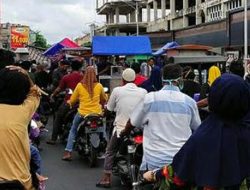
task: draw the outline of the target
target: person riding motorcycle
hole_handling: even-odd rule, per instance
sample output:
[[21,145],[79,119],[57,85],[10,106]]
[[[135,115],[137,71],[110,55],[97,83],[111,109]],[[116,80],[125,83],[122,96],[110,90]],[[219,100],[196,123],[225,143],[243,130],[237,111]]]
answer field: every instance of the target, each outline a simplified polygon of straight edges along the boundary
[[[80,70],[81,66],[82,68],[82,63],[76,60],[73,60],[71,63],[72,72],[71,73],[64,76],[61,80],[59,85],[52,94],[51,93],[50,99],[52,99],[59,93],[64,90],[69,89],[74,90],[78,83],[82,80],[83,76],[82,72]],[[67,104],[67,102],[70,98],[71,95],[70,94],[66,94],[64,101],[59,108],[55,116],[55,119],[53,124],[53,128],[51,140],[47,141],[47,145],[48,144],[54,145],[56,143],[60,130],[60,128],[62,125],[63,120],[65,116],[69,111],[70,109],[69,104]]]
[[217,190],[222,188],[226,190],[239,190],[241,184],[245,178],[250,176],[250,130],[249,125],[250,95],[249,86],[242,78],[236,75],[228,74],[224,74],[215,81],[211,87],[208,99],[208,103],[211,114],[200,126],[196,131],[183,146],[175,156],[171,165],[164,166],[161,170],[155,172],[150,171],[143,175],[148,181],[152,181],[156,180],[165,183],[166,187],[170,184],[176,187],[172,189],[182,189],[189,190],[188,185],[196,186],[200,189],[205,190]]
[[88,66],[86,69],[83,80],[77,85],[68,103],[71,107],[77,102],[79,101],[79,105],[78,112],[75,116],[72,124],[64,154],[62,160],[68,161],[72,160],[72,153],[73,149],[74,141],[76,137],[77,131],[78,126],[83,119],[84,116],[95,113],[96,114],[102,114],[102,104],[103,104],[107,101],[107,97],[104,91],[104,90],[103,86],[99,83],[97,81],[95,69],[93,66]]
[[30,171],[30,148],[28,131],[27,127],[34,113],[39,105],[41,93],[40,89],[34,85],[28,74],[25,70],[20,67],[12,66],[7,67],[7,68],[0,70],[0,137],[1,141],[0,146],[0,156],[1,160],[0,165],[0,180],[16,180],[22,183],[25,189],[31,190],[35,188],[32,185],[32,181]]
[[116,113],[114,124],[115,127],[113,133],[106,151],[104,165],[104,173],[100,181],[95,185],[98,187],[111,187],[111,174],[115,156],[118,151],[121,144],[120,132],[123,130],[128,120],[130,115],[133,110],[144,97],[146,95],[147,91],[143,89],[136,86],[134,82],[136,75],[134,70],[128,68],[123,71],[122,75],[124,86],[120,87],[116,87],[111,94],[110,98],[107,105],[107,111],[115,111]]
[[67,68],[69,67],[70,63],[69,61],[65,60],[61,60],[59,63],[58,67],[54,70],[53,69],[52,76],[52,86],[53,90],[57,88],[60,82],[60,81],[63,77],[63,76],[67,74]]
[[160,91],[148,93],[142,102],[138,104],[132,113],[124,131],[123,131],[121,135],[127,134],[134,127],[144,128],[143,137],[143,157],[140,170],[143,172],[149,170],[153,170],[163,167],[166,163],[171,164],[174,156],[188,139],[191,135],[193,131],[197,129],[201,122],[197,106],[195,101],[187,95],[181,92],[182,84],[182,69],[180,65],[176,64],[168,64],[163,69],[163,75],[162,77],[164,86]]

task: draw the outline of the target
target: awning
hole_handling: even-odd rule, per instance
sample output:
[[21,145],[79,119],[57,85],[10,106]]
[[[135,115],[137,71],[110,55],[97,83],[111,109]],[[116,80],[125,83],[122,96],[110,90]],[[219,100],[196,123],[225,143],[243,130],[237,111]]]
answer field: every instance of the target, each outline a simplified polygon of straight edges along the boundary
[[226,58],[222,56],[173,56],[175,57],[170,57],[170,60],[171,58],[173,63],[186,64],[184,63],[189,64],[206,63],[210,63],[225,62],[226,60]]
[[161,48],[152,54],[154,55],[158,56],[156,55],[161,55],[165,53],[167,49],[168,50],[169,49],[178,47],[179,45],[177,42],[173,41],[174,42],[170,42],[166,44]]
[[43,53],[43,55],[47,56],[49,57],[54,56],[58,53],[64,48],[79,48],[79,46],[74,42],[67,38],[64,39],[58,43],[55,44]]
[[152,54],[151,44],[150,41],[149,37],[145,36],[104,36],[94,36],[93,41],[92,49],[93,53],[93,55],[148,55]]

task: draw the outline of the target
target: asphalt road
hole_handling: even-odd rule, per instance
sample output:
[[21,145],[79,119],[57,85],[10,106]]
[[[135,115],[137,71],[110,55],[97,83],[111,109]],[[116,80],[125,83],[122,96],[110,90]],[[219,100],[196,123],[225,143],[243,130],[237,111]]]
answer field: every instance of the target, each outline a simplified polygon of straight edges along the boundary
[[[42,141],[41,145],[42,151],[41,150],[42,162],[42,171],[43,175],[50,177],[49,178],[46,184],[46,190],[90,190],[101,189],[95,187],[96,182],[98,181],[102,174],[103,164],[103,160],[99,160],[98,166],[95,168],[90,168],[87,161],[83,159],[75,152],[73,155],[73,161],[69,162],[63,161],[61,159],[64,149],[64,145],[60,144],[52,145],[47,145],[46,141],[50,136],[52,126],[49,124],[46,128],[50,131],[42,136]],[[121,186],[118,178],[113,177],[112,184],[112,190],[123,190],[128,189]]]

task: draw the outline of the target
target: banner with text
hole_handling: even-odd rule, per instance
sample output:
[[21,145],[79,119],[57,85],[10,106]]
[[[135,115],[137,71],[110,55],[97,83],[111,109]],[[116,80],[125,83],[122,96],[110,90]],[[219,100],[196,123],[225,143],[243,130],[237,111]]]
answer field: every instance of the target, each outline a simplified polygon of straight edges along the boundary
[[22,48],[28,45],[29,39],[29,27],[25,26],[12,26],[11,29],[11,48],[14,49],[18,48]]

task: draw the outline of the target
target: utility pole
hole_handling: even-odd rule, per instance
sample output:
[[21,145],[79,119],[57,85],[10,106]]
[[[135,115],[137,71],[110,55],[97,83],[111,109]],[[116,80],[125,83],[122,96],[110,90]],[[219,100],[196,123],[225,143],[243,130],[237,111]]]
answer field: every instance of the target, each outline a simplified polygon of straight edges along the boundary
[[2,36],[2,1],[0,0],[0,49],[3,48],[2,39],[3,41]]
[[134,2],[136,3],[136,33],[138,37],[139,35],[139,12],[138,1]]
[[247,0],[245,0],[244,11],[244,52],[245,68],[245,73],[247,73],[247,68],[248,58],[247,60],[248,56],[248,20],[247,16],[248,12],[248,5]]

